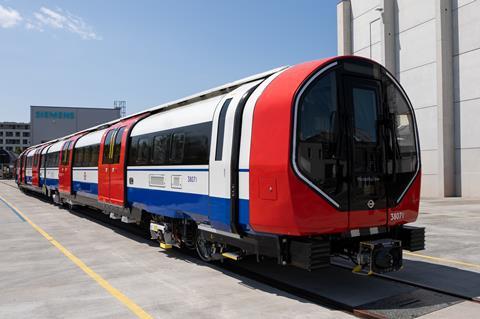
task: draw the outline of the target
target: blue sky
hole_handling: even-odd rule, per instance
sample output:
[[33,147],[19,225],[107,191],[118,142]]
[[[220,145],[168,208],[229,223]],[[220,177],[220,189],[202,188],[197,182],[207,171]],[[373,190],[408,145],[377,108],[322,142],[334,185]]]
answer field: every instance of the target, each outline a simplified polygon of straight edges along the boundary
[[29,121],[29,105],[50,105],[108,107],[113,106],[113,100],[127,100],[127,113],[131,113],[279,66],[336,55],[336,0],[234,1],[172,1],[161,0],[127,1],[44,1],[0,0],[0,121]]

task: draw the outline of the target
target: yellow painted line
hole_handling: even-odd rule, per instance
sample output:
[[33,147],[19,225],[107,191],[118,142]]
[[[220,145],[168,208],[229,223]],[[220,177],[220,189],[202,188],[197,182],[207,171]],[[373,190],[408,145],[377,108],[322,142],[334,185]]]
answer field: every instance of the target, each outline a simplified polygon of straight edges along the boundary
[[37,231],[76,265],[108,292],[122,303],[134,313],[138,318],[145,319],[153,319],[153,317],[125,295],[115,288],[106,280],[90,268],[80,259],[73,254],[39,226],[32,221],[22,212],[15,206],[0,195],[0,199],[13,209],[17,211],[17,213]]
[[404,254],[407,255],[425,259],[427,259],[441,262],[455,264],[465,266],[467,267],[478,268],[480,269],[480,265],[468,263],[460,261],[436,257],[420,254],[409,252],[404,251]]

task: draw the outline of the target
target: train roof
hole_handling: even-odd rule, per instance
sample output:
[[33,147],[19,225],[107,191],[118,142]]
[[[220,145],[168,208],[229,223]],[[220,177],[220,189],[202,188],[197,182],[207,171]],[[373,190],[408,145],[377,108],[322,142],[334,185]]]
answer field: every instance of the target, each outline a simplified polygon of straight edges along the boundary
[[81,131],[43,143],[36,145],[30,147],[33,148],[37,148],[43,145],[48,144],[57,143],[79,134],[86,133],[108,127],[120,121],[144,114],[157,112],[164,109],[176,107],[195,102],[227,93],[239,87],[244,84],[268,77],[289,67],[288,65],[272,69],[268,71],[260,73],[232,82],[195,94],[179,99],[156,106],[147,109],[139,112],[92,127]]

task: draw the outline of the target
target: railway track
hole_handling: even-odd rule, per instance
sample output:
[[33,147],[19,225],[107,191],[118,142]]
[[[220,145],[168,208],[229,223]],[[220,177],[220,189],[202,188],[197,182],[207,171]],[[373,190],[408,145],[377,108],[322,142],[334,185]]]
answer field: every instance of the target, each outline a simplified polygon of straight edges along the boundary
[[[351,266],[337,261],[330,267],[318,272],[310,273],[290,267],[282,267],[272,262],[266,261],[259,264],[252,259],[248,259],[238,262],[228,261],[215,263],[210,265],[238,276],[266,285],[327,308],[344,311],[358,317],[379,319],[388,318],[415,318],[447,307],[462,302],[467,301],[480,303],[478,296],[474,296],[450,289],[444,289],[423,283],[391,276],[387,274],[383,275],[377,274],[371,276],[351,274]],[[136,237],[135,240],[150,241],[148,230],[139,227],[131,224],[126,224],[91,209],[83,207],[79,207],[69,212],[81,217],[86,218],[109,227],[114,227]],[[195,253],[185,250],[175,250],[180,254],[192,257]],[[0,181],[4,185],[17,189],[17,187],[8,182]],[[43,197],[34,193],[29,193],[44,201],[49,201]],[[199,258],[198,263],[204,263]]]

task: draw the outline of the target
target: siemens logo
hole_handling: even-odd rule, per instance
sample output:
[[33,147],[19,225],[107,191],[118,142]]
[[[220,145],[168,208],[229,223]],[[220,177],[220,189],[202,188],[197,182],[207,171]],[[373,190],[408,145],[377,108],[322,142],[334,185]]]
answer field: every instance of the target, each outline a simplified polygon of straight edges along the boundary
[[76,118],[75,117],[75,113],[73,112],[56,112],[42,111],[38,111],[36,112],[35,113],[35,117],[38,119],[70,119],[68,120]]

